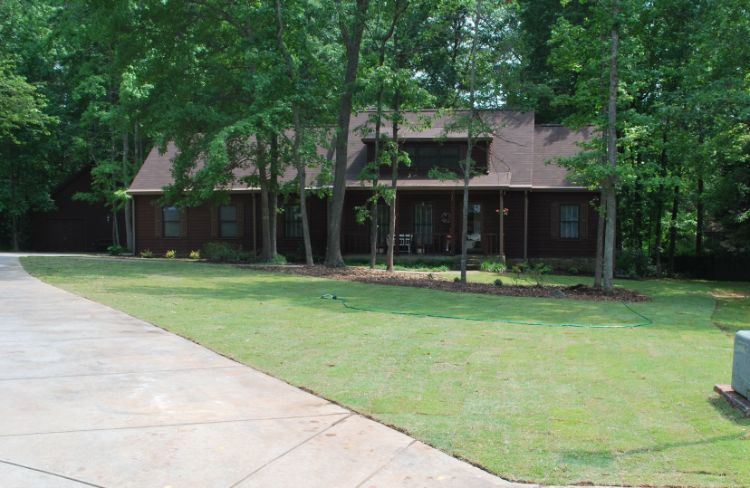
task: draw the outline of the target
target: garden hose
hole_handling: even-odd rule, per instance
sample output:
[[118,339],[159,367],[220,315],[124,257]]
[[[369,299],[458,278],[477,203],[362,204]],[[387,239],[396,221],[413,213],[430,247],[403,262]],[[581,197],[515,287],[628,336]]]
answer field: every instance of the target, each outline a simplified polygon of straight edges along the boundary
[[643,314],[635,310],[625,302],[619,302],[629,311],[643,321],[635,324],[605,324],[601,325],[591,324],[565,323],[558,324],[552,323],[511,320],[493,320],[445,315],[416,312],[399,311],[366,307],[361,307],[349,304],[347,299],[343,298],[331,293],[321,294],[321,299],[335,300],[343,304],[345,308],[352,310],[363,312],[385,313],[389,314],[444,319],[460,320],[467,321],[489,323],[498,323],[512,325],[547,327],[559,327],[578,328],[601,329],[630,329],[652,325],[653,321]]

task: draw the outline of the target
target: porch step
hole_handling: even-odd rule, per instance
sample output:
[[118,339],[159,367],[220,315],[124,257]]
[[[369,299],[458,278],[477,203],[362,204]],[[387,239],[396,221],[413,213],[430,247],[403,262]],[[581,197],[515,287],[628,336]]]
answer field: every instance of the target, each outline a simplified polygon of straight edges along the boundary
[[474,257],[467,257],[467,270],[480,270],[482,260],[478,258]]

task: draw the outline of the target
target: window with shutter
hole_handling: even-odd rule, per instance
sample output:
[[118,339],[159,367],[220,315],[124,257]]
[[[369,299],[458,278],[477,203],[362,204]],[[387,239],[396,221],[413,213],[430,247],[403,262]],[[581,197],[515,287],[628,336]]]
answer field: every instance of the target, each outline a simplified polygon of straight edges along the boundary
[[238,214],[237,207],[233,205],[223,205],[219,207],[219,233],[221,238],[234,238],[238,237]]
[[560,239],[579,239],[580,206],[578,204],[560,204]]
[[170,207],[162,207],[162,216],[163,228],[162,233],[163,237],[180,237],[182,234],[181,212],[179,208],[172,206]]

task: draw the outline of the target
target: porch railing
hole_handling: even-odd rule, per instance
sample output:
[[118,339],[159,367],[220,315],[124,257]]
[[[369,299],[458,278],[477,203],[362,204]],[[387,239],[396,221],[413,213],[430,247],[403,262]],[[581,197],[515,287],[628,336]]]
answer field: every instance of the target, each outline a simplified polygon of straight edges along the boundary
[[[398,254],[444,254],[451,255],[460,253],[460,239],[453,235],[449,240],[449,233],[432,233],[426,239],[412,233],[398,233],[396,240],[396,250]],[[370,249],[370,240],[368,232],[344,232],[342,238],[342,251],[347,254],[368,254]],[[486,255],[493,255],[499,253],[498,236],[494,233],[485,233],[470,252]],[[399,245],[402,240],[398,236],[411,236],[410,253],[406,246]],[[378,243],[379,252],[386,253],[386,244],[382,241]]]

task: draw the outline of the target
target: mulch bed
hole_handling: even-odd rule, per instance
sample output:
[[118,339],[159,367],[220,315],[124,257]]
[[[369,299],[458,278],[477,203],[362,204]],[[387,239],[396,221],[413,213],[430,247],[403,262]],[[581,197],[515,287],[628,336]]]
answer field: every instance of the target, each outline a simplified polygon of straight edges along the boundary
[[449,291],[508,296],[577,299],[586,300],[639,302],[648,301],[649,297],[627,289],[616,288],[613,295],[606,295],[590,286],[581,284],[569,286],[515,286],[511,285],[497,286],[493,284],[475,283],[462,284],[433,277],[432,273],[398,271],[393,273],[361,267],[330,268],[322,266],[279,265],[251,265],[243,264],[238,267],[267,271],[358,282],[435,289]]

